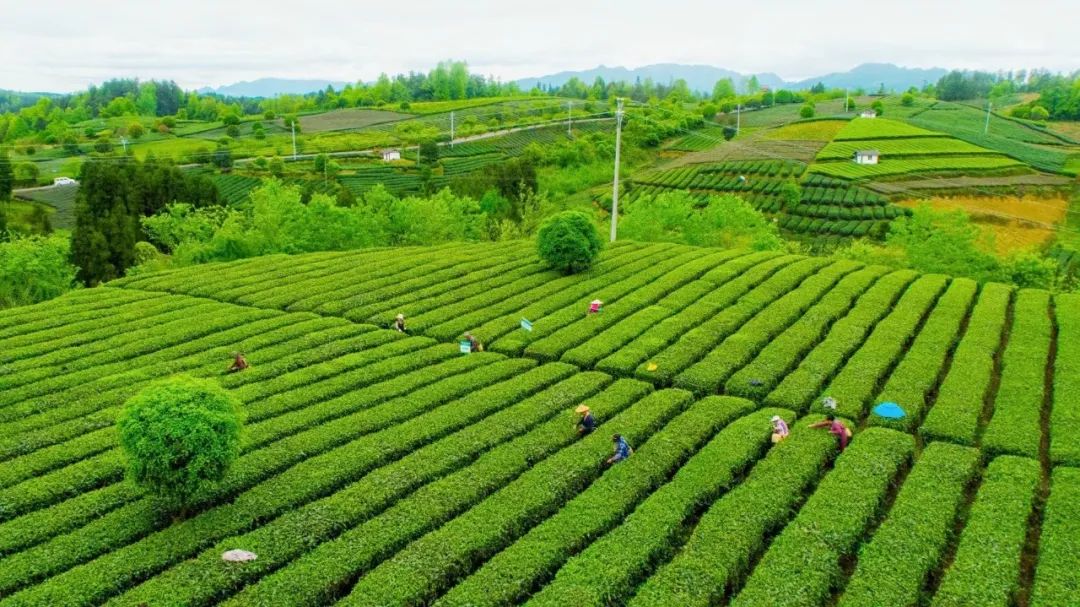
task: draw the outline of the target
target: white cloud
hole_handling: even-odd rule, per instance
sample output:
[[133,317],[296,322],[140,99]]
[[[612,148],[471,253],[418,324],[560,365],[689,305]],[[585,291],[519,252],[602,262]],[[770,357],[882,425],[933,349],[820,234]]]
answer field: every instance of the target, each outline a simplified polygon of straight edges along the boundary
[[170,78],[189,88],[268,76],[343,80],[372,79],[381,71],[425,70],[442,58],[467,59],[475,70],[505,80],[603,64],[633,66],[663,62],[701,63],[747,72],[774,72],[791,79],[844,70],[867,61],[887,61],[913,67],[1014,68],[1044,67],[1065,72],[1080,68],[1080,38],[1072,31],[1080,15],[1078,0],[1032,0],[1019,4],[997,0],[912,0],[902,3],[870,3],[845,0],[673,1],[516,2],[475,0],[452,3],[423,0],[393,3],[322,0],[312,3],[242,0],[159,0],[150,4],[116,0],[0,0],[0,87],[27,90],[74,90],[110,77]]

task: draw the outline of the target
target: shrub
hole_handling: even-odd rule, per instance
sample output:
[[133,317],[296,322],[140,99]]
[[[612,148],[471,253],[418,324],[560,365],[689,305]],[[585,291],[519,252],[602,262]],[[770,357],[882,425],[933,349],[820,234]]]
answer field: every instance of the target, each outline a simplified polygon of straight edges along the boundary
[[239,454],[240,444],[241,413],[238,401],[213,382],[186,377],[178,377],[149,386],[128,401],[117,423],[131,478],[177,505],[185,506],[192,495],[206,483],[220,480]]
[[549,263],[569,273],[579,272],[589,267],[602,250],[603,243],[596,228],[585,213],[574,211],[568,211],[556,215],[547,220],[538,232],[537,241],[539,256]]

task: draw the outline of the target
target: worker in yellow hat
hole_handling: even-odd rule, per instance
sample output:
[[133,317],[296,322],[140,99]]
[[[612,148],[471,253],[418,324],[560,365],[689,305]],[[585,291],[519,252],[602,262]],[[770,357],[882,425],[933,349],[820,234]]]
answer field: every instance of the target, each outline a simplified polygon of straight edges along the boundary
[[575,409],[576,413],[582,416],[576,425],[578,434],[583,436],[588,434],[595,430],[596,424],[590,409],[587,405],[582,404]]

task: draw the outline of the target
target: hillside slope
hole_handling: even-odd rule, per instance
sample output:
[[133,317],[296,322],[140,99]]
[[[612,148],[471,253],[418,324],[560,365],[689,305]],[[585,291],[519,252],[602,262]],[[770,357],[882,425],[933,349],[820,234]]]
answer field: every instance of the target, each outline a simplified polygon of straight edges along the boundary
[[[727,600],[739,605],[910,605],[923,595],[935,605],[1009,605],[1017,592],[1039,605],[1068,604],[1080,572],[1075,566],[1080,444],[1073,429],[1080,414],[1080,298],[820,258],[647,243],[617,242],[588,272],[566,277],[542,266],[528,242],[270,256],[133,277],[0,316],[0,605],[312,605],[513,605],[705,605]],[[216,378],[245,404],[247,419],[241,458],[223,481],[199,495],[188,519],[172,523],[143,492],[125,481],[113,423],[124,401],[150,382],[177,373]],[[806,426],[821,418],[823,395],[832,395],[856,434],[843,454],[830,434]],[[569,411],[586,401],[602,427],[579,440]],[[614,431],[623,434],[637,450],[627,462],[603,468]],[[901,402],[909,416],[890,421],[869,412],[881,400]],[[455,340],[472,330],[488,351],[462,356]],[[793,427],[790,438],[774,446],[769,439],[773,414]],[[222,563],[221,551],[252,549],[260,558],[247,564]],[[244,351],[253,368],[234,375],[223,373],[233,352]],[[411,336],[383,328],[399,311],[408,316]],[[585,313],[595,298],[605,301],[600,314]]]

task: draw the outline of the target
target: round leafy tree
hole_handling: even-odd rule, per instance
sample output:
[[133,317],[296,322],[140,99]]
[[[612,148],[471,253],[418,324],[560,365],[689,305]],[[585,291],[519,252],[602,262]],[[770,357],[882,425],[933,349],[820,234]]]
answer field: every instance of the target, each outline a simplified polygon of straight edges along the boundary
[[238,401],[215,382],[180,376],[150,385],[127,401],[118,421],[121,445],[126,455],[129,475],[136,483],[167,499],[173,507],[185,507],[198,489],[207,483],[220,480],[240,453],[241,410]]
[[589,267],[599,254],[604,244],[588,215],[578,211],[567,211],[554,215],[546,220],[539,230],[537,239],[539,256],[552,265],[569,273],[579,272]]

